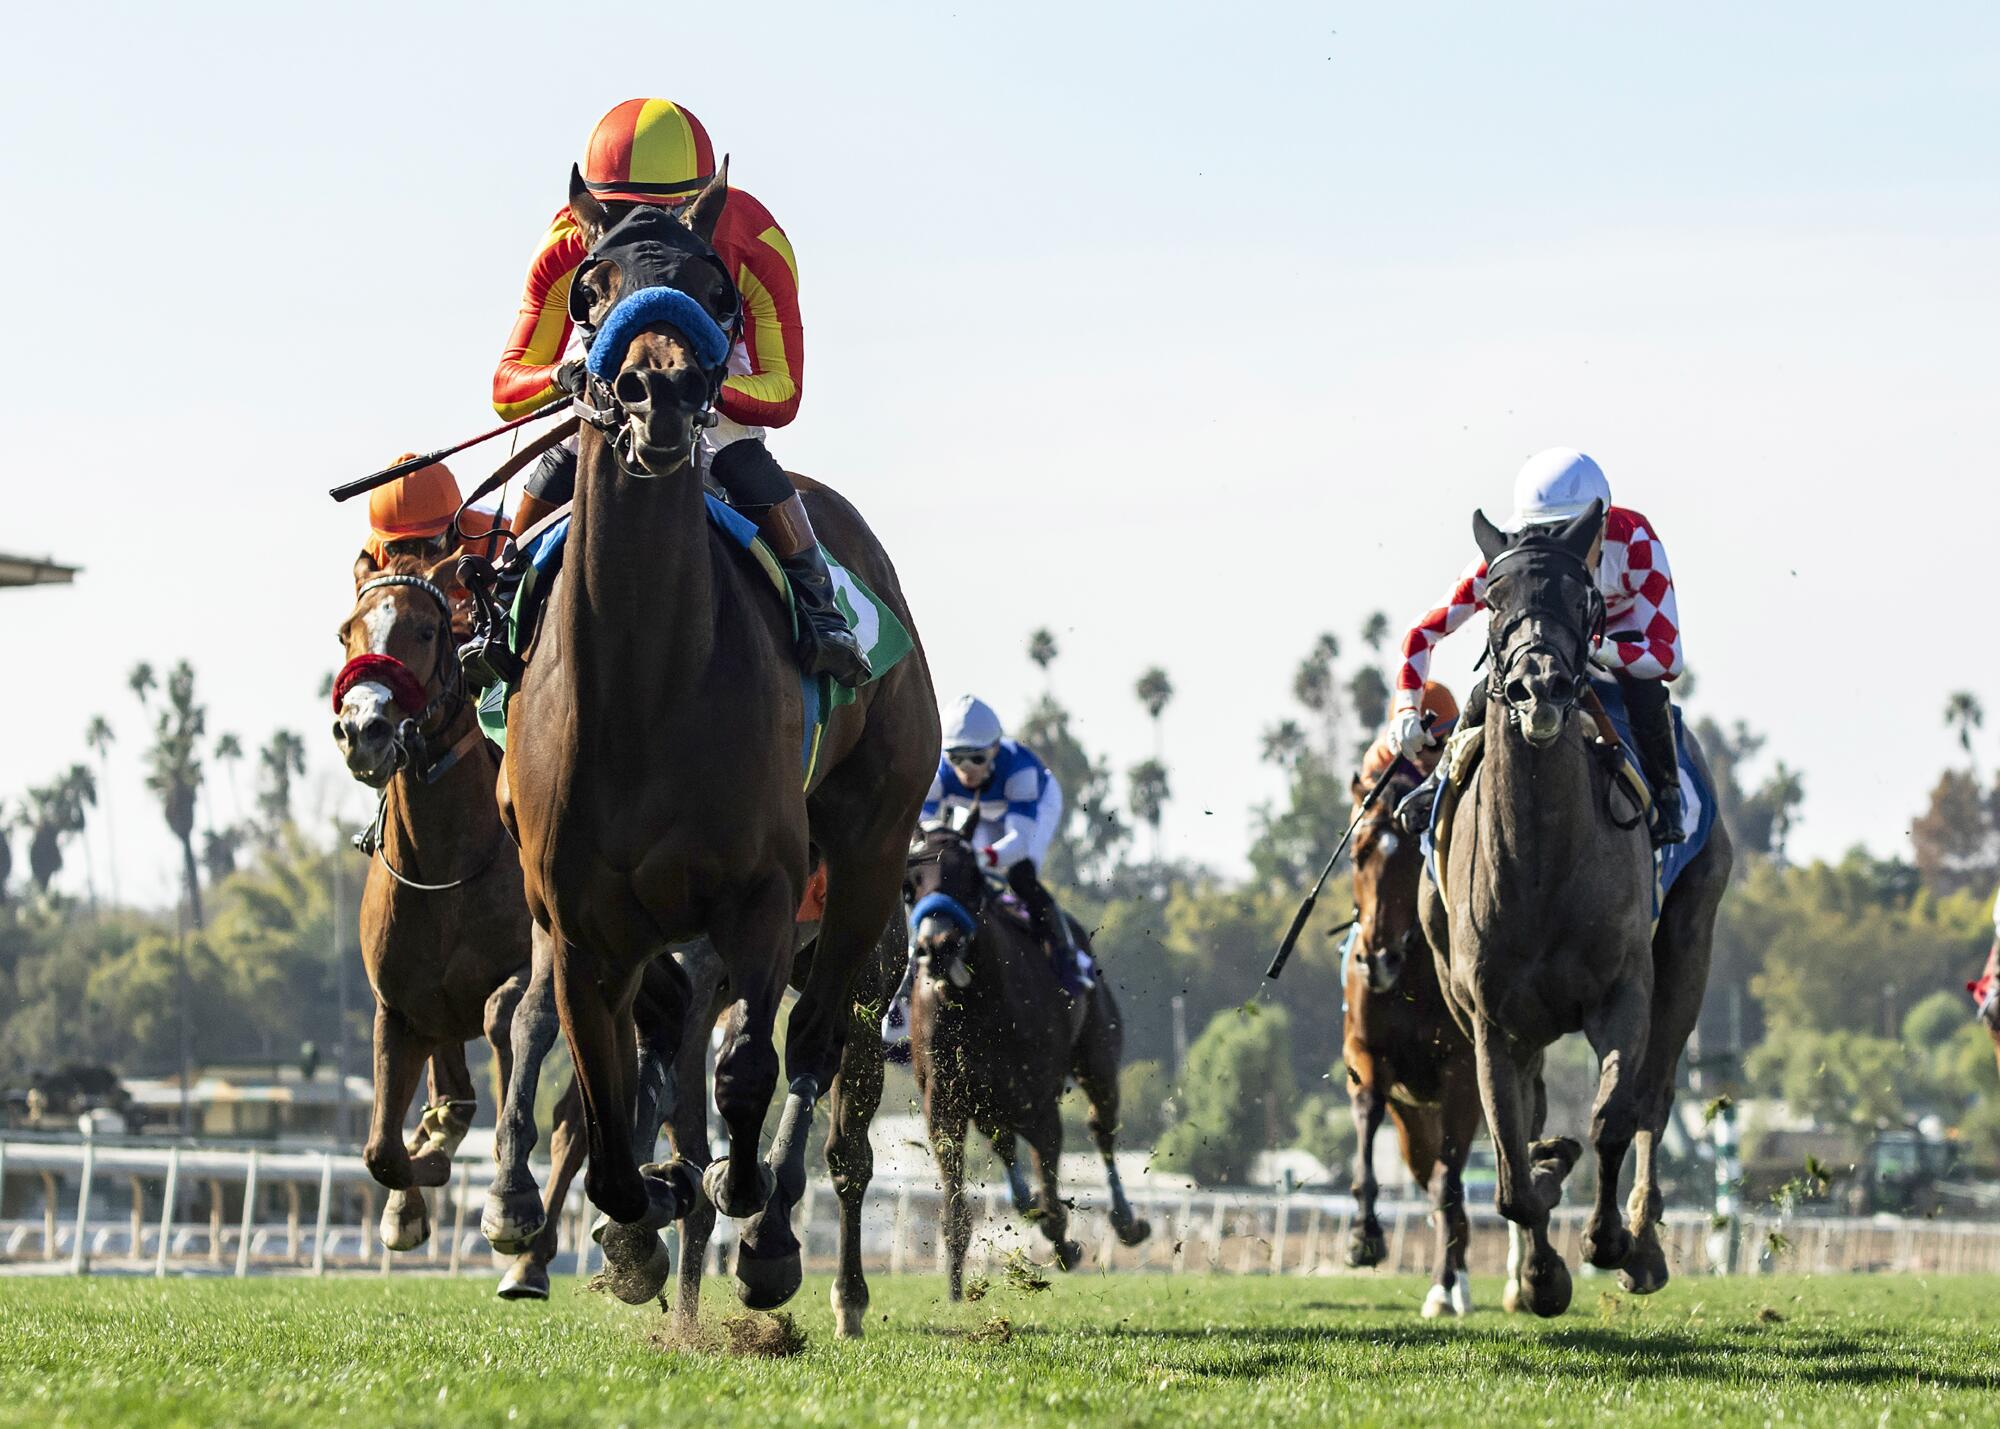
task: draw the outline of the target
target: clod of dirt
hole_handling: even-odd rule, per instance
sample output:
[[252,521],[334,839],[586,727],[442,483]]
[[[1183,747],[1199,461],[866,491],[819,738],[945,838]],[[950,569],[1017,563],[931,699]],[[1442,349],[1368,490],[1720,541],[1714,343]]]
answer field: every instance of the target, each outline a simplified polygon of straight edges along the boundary
[[683,1322],[678,1316],[670,1316],[667,1320],[655,1327],[648,1337],[650,1343],[659,1349],[681,1353],[711,1355],[720,1353],[723,1348],[722,1338],[704,1324]]
[[1009,1252],[1002,1264],[1003,1274],[1009,1286],[1018,1291],[1033,1293],[1049,1290],[1052,1282],[1041,1268],[1024,1250],[1016,1249]]
[[789,1313],[780,1311],[775,1313],[743,1312],[725,1318],[722,1322],[725,1350],[733,1356],[780,1358],[800,1354],[807,1346],[807,1337],[798,1327]]
[[969,1281],[964,1286],[964,1298],[969,1302],[977,1302],[983,1299],[989,1288],[989,1283],[983,1276]]
[[1598,1313],[1601,1320],[1610,1321],[1618,1315],[1623,1307],[1623,1303],[1620,1297],[1606,1290],[1598,1295]]
[[1756,1317],[1757,1322],[1761,1324],[1774,1324],[1784,1322],[1786,1318],[1782,1313],[1769,1305],[1765,1305],[1758,1310]]
[[971,1332],[967,1336],[968,1342],[984,1344],[1005,1344],[1013,1338],[1011,1323],[1006,1317],[995,1316],[979,1329]]

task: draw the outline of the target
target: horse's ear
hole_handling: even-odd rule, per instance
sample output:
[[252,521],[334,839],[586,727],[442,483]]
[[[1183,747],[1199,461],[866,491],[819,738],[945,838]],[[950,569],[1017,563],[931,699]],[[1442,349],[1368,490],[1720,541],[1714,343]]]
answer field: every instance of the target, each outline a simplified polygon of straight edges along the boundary
[[716,173],[702,190],[687,206],[681,215],[683,223],[705,243],[713,246],[714,234],[727,200],[729,159],[726,154]]
[[1594,498],[1589,507],[1564,527],[1557,539],[1562,546],[1580,558],[1586,556],[1602,525],[1604,517],[1604,510],[1602,501]]
[[364,548],[358,555],[353,568],[354,581],[357,589],[364,583],[379,573],[381,568],[371,549]]
[[1473,534],[1482,554],[1489,563],[1508,546],[1508,536],[1491,523],[1481,510],[1475,510],[1473,521]]
[[609,213],[604,204],[591,192],[578,167],[573,163],[569,189],[569,207],[583,232],[587,246],[594,246],[611,224]]
[[1350,795],[1357,802],[1365,795],[1366,789],[1361,775],[1357,772],[1352,776],[1350,784]]

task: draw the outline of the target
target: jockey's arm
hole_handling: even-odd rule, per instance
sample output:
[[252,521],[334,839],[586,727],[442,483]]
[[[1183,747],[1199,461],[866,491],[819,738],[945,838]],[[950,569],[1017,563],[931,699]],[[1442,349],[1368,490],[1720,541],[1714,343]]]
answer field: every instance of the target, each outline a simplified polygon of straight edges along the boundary
[[984,852],[989,867],[1003,873],[1024,860],[1038,866],[1045,854],[1054,819],[1059,817],[1062,796],[1055,778],[1036,760],[1009,772],[1001,791],[1006,800],[1005,812],[1000,821],[1002,833]]
[[567,306],[571,280],[586,251],[583,235],[565,205],[544,234],[531,265],[517,314],[493,379],[492,398],[495,409],[504,419],[524,416],[567,396],[552,380],[572,336]]
[[1645,518],[1614,508],[1606,535],[1599,579],[1617,598],[1618,610],[1606,612],[1606,639],[1593,657],[1596,664],[1635,679],[1670,680],[1682,673],[1684,659],[1673,580],[1664,547]]
[[1416,709],[1420,701],[1434,646],[1485,607],[1486,567],[1483,559],[1474,562],[1465,569],[1443,602],[1423,615],[1406,633],[1401,648],[1403,658],[1396,678],[1395,707],[1398,712]]
[[[730,371],[717,402],[722,416],[748,427],[783,427],[796,417],[803,390],[803,333],[796,259],[788,238],[763,206],[742,191],[731,189],[722,224],[728,233],[727,254],[741,296],[744,322],[742,344],[748,372]],[[718,250],[726,247],[719,235]]]

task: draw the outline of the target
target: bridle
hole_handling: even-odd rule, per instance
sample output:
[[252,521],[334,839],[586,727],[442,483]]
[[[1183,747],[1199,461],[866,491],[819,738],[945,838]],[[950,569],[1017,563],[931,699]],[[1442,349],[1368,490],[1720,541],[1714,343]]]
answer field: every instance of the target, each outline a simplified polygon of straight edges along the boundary
[[[985,924],[989,911],[981,875],[982,894],[975,907],[968,907],[965,902],[939,888],[915,900],[909,909],[908,920],[913,930],[928,917],[938,916],[959,927],[969,945]],[[947,826],[939,827],[950,839],[928,838],[922,851],[912,851],[906,859],[906,873],[927,866],[941,866],[947,850],[955,846],[970,848],[965,832]]]
[[[384,684],[399,705],[419,712],[400,721],[391,737],[394,770],[379,792],[377,812],[367,828],[353,837],[353,845],[366,856],[377,857],[396,882],[415,891],[446,891],[467,885],[483,875],[498,856],[505,831],[473,872],[447,883],[423,883],[405,876],[388,858],[383,841],[389,788],[396,776],[407,772],[426,785],[435,784],[485,739],[475,719],[464,734],[434,759],[430,754],[431,742],[458,720],[471,701],[453,644],[453,609],[447,593],[431,580],[413,573],[374,577],[357,588],[357,603],[375,591],[404,587],[422,592],[437,606],[440,616],[433,669],[428,680],[421,679],[402,661],[385,653],[369,652],[351,658],[335,678],[332,700],[337,713],[354,684],[374,680]],[[435,694],[429,693],[432,680],[439,686]]]
[[[1566,715],[1577,704],[1587,683],[1590,658],[1601,641],[1606,617],[1604,600],[1588,561],[1555,543],[1536,541],[1506,549],[1487,562],[1488,590],[1500,564],[1521,555],[1568,563],[1588,593],[1580,623],[1575,612],[1543,597],[1548,578],[1540,579],[1523,605],[1492,621],[1488,633],[1488,699],[1512,709],[1508,694],[1514,670],[1530,655],[1545,654],[1566,679],[1562,692],[1548,700]],[[1561,645],[1538,632],[1534,638],[1518,645],[1512,644],[1517,630],[1531,620],[1554,626],[1572,638]]]

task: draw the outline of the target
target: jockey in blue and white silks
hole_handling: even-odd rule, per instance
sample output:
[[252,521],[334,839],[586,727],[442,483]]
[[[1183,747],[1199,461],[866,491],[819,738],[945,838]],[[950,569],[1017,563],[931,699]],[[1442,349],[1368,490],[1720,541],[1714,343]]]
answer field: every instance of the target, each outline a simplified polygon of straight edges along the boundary
[[[944,716],[944,752],[922,811],[922,820],[961,820],[969,809],[976,815],[969,838],[991,877],[1003,880],[1026,908],[1065,991],[1080,997],[1094,986],[1089,958],[1076,944],[1069,923],[1037,875],[1061,824],[1064,806],[1061,785],[1043,761],[1029,748],[1006,736],[997,714],[980,699],[966,694]],[[907,999],[912,980],[907,975],[883,1022],[884,1039],[894,1048],[907,1040]]]

